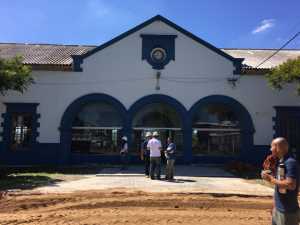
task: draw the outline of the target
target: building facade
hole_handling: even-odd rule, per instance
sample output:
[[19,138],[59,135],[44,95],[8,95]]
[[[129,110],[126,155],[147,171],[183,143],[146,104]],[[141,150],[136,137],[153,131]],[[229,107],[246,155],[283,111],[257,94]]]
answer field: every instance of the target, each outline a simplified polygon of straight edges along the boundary
[[33,45],[11,44],[0,44],[0,57],[10,57],[17,53],[24,54],[24,63],[32,66],[35,81],[24,94],[11,91],[0,99],[1,126],[0,153],[0,163],[9,165],[42,164],[119,163],[119,142],[122,136],[128,136],[131,163],[139,162],[140,146],[146,131],[158,131],[164,147],[167,137],[172,137],[177,145],[177,157],[179,162],[190,163],[222,163],[232,160],[241,160],[257,164],[268,154],[269,144],[273,137],[279,135],[288,137],[294,149],[299,149],[300,103],[292,84],[279,92],[271,89],[263,75],[271,67],[289,58],[294,58],[300,55],[300,51],[294,50],[280,52],[278,60],[269,61],[263,69],[256,69],[255,65],[273,50],[235,49],[220,49],[208,43],[161,16],[156,16],[100,46]]

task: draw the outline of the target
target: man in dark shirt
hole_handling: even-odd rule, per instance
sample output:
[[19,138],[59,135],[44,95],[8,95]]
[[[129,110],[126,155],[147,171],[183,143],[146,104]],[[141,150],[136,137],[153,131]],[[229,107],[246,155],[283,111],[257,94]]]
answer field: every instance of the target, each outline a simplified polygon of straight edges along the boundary
[[144,162],[145,167],[144,168],[144,172],[146,177],[149,177],[150,160],[150,151],[147,147],[148,142],[152,137],[152,136],[151,132],[147,132],[145,136],[146,139],[145,140],[142,144],[141,149],[141,160],[145,161]]
[[174,166],[175,160],[176,146],[173,142],[171,138],[169,137],[167,140],[168,145],[166,150],[165,151],[165,156],[167,160],[166,171],[166,180],[172,181],[173,179],[174,181]]
[[[267,181],[275,185],[274,202],[274,207],[272,213],[272,225],[298,225],[299,221],[299,211],[298,198],[299,177],[298,166],[297,161],[288,154],[288,141],[284,138],[280,137],[273,140],[271,144],[271,148],[272,154],[276,155],[279,159],[277,167],[276,178],[269,174],[262,172],[262,178]],[[283,169],[283,173],[278,173]],[[284,178],[280,177],[284,173]]]

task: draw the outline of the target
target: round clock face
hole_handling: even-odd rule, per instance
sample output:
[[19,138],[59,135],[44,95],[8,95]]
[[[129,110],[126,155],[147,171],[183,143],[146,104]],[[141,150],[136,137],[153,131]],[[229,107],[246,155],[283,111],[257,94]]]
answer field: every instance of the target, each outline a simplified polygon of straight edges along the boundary
[[162,62],[164,61],[166,57],[166,53],[164,49],[162,48],[154,48],[151,52],[151,57],[153,61],[158,62]]

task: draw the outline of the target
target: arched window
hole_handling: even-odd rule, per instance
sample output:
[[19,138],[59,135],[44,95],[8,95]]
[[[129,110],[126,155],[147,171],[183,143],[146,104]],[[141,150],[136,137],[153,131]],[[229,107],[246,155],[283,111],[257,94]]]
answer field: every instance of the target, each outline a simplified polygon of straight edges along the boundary
[[170,106],[162,103],[152,103],[147,105],[138,112],[135,116],[133,120],[133,127],[136,128],[140,127],[159,128],[181,128],[181,121],[179,116],[176,110]]
[[120,131],[122,127],[122,119],[119,112],[111,104],[104,102],[92,102],[84,105],[80,110],[76,116],[72,124],[72,144],[71,146],[72,152],[83,153],[106,154],[119,154],[118,145],[118,140],[120,140]]
[[161,140],[163,148],[165,148],[167,144],[167,139],[168,137],[172,138],[177,147],[177,153],[178,155],[182,154],[183,139],[182,128],[182,122],[179,113],[171,106],[167,104],[163,103],[150,103],[141,108],[138,112],[134,115],[132,123],[133,131],[133,143],[135,154],[140,150],[140,146],[144,138],[145,133],[148,131],[158,131],[160,135],[159,138]]
[[192,123],[193,133],[193,141],[192,139],[193,153],[195,155],[212,155],[231,156],[239,154],[240,150],[240,125],[237,117],[230,107],[229,107],[224,104],[208,104],[204,107],[201,107],[193,117]]

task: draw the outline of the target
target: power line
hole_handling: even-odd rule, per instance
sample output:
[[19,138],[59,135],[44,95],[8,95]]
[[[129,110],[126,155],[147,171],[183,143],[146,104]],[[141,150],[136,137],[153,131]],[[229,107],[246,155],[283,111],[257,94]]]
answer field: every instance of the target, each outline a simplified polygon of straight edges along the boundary
[[[35,84],[40,85],[86,85],[117,84],[127,82],[143,81],[148,80],[152,80],[155,78],[149,77],[142,78],[140,77],[132,77],[127,79],[109,80],[97,80],[91,81],[61,82],[52,82],[36,81]],[[218,82],[226,80],[226,78],[220,77],[212,77],[208,75],[200,74],[198,75],[191,76],[193,75],[191,75],[163,76],[159,79],[172,82],[181,83],[203,83]]]
[[265,59],[254,68],[257,68],[263,64],[274,56],[281,50],[286,46],[297,37],[300,33],[300,32],[297,32],[294,36],[285,43],[282,47],[277,50],[271,55]]
[[129,78],[131,79],[108,80],[99,80],[91,81],[73,82],[42,82],[36,81],[35,84],[42,85],[87,85],[91,84],[95,85],[102,84],[116,84],[124,82],[130,82],[139,81],[148,80],[152,80],[152,78]]
[[177,79],[163,78],[162,76],[161,80],[163,80],[176,83],[187,84],[199,84],[212,83],[223,82],[227,80],[225,78],[221,78],[213,80],[183,80]]

